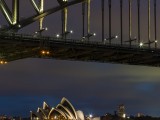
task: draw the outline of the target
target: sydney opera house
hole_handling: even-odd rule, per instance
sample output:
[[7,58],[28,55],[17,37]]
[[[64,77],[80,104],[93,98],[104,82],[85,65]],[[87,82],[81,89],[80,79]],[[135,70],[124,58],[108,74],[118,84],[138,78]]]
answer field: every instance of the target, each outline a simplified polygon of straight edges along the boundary
[[38,108],[37,111],[38,112],[31,112],[31,120],[82,120],[86,119],[84,117],[84,115],[82,111],[76,111],[72,104],[65,98],[62,98],[61,102],[54,108],[51,108],[48,104],[47,106],[46,102],[43,103],[43,107],[42,108]]

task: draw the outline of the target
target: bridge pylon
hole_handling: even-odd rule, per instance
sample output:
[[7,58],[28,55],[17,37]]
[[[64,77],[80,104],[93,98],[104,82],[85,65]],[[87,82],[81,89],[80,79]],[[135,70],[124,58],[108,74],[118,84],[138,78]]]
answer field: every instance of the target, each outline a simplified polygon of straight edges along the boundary
[[[38,14],[42,14],[44,11],[44,0],[39,0],[37,5],[36,1],[35,3],[35,0],[31,0],[31,2],[35,10]],[[43,28],[43,24],[44,18],[40,18],[39,23],[39,30],[42,30]]]
[[[68,9],[66,6],[63,10],[62,8],[61,14],[62,26],[62,33],[61,33],[63,38],[67,39],[66,38],[66,33],[68,32],[67,28],[68,24]],[[68,0],[57,0],[60,5],[62,6],[68,3]]]

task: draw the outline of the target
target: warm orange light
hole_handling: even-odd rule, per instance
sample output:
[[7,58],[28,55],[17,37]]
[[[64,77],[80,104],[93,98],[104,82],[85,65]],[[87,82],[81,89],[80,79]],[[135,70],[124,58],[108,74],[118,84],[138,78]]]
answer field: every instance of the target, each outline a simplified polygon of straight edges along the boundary
[[49,55],[50,53],[50,51],[47,51],[43,50],[42,49],[41,54],[45,55]]
[[45,53],[44,49],[43,51],[41,51],[42,54],[46,54]]
[[1,60],[0,63],[1,64],[7,64],[9,62]]
[[48,56],[50,53],[49,51],[46,52]]
[[0,64],[4,64],[4,61],[0,61]]

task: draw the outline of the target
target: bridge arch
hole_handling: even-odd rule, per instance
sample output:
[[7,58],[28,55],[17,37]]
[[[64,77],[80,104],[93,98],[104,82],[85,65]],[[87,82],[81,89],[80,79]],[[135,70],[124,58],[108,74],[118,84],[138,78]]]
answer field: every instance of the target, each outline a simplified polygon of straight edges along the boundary
[[46,10],[42,13],[41,14],[37,14],[28,18],[24,20],[18,21],[20,22],[14,25],[10,26],[4,30],[2,31],[6,32],[12,30],[17,30],[21,29],[30,24],[33,24],[31,23],[38,21],[36,20],[40,20],[40,19],[52,14],[61,10],[67,7],[73,6],[73,5],[81,3],[87,1],[85,0],[76,0],[69,2],[65,4],[59,6]]

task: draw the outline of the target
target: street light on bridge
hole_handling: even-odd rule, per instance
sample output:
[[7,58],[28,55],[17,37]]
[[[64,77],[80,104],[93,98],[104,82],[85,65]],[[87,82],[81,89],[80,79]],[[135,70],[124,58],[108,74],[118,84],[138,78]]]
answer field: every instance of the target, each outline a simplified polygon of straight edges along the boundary
[[135,41],[136,43],[137,37],[132,38],[134,39],[129,38],[129,40],[123,42],[128,42],[130,47],[132,46],[132,42],[134,42]]
[[89,41],[90,37],[96,36],[96,33],[90,33],[88,34],[87,35],[83,37],[83,40],[87,38]]
[[109,38],[105,38],[104,41],[105,44],[107,40],[110,40],[109,44],[111,41],[111,40],[116,39],[118,39],[118,35],[116,35]]
[[69,30],[71,31],[67,31],[63,34],[56,34],[56,38],[62,38],[66,39],[69,34],[73,34],[74,33],[73,30]]
[[144,43],[142,42],[141,41],[139,45],[141,49],[142,46],[143,48]]
[[43,28],[35,32],[35,34],[38,34],[38,32],[41,37],[42,33],[42,32],[47,31],[48,31],[48,30],[47,26],[46,28]]
[[139,46],[142,47],[146,44],[149,44],[150,47],[151,44],[155,44],[155,49],[157,49],[157,46],[158,40],[154,40],[156,41],[150,41],[146,43],[140,42]]

